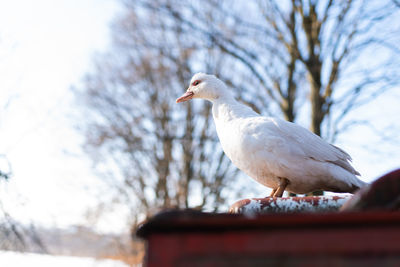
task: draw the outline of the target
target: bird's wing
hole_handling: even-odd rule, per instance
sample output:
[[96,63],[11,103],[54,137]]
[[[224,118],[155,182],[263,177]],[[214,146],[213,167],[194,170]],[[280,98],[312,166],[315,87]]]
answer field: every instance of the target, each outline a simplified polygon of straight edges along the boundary
[[328,143],[318,136],[306,129],[296,124],[275,118],[267,118],[270,123],[272,122],[278,132],[288,143],[287,145],[292,146],[291,153],[292,153],[319,161],[329,162],[337,165],[347,170],[353,174],[358,175],[360,174],[350,165],[351,159],[350,155],[343,150],[335,146]]

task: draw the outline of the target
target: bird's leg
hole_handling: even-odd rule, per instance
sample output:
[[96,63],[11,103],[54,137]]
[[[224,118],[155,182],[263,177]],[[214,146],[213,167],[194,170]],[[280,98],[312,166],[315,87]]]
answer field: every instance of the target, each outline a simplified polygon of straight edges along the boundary
[[277,191],[278,188],[274,188],[271,192],[270,197],[273,197],[274,196],[276,191]]
[[284,193],[285,189],[289,183],[289,181],[285,178],[280,178],[280,180],[279,185],[274,194],[273,197],[282,197],[283,193]]

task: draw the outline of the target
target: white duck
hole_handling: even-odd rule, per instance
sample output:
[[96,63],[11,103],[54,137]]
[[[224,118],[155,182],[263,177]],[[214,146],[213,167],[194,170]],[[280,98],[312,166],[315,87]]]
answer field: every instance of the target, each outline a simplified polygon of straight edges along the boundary
[[198,73],[193,76],[186,93],[177,99],[177,103],[186,101],[196,97],[212,101],[212,110],[218,136],[225,153],[236,166],[248,175],[260,183],[273,189],[271,196],[276,197],[281,197],[284,191],[301,194],[319,190],[338,192],[352,192],[367,184],[356,177],[359,173],[350,165],[351,157],[343,150],[328,143],[315,134],[296,124],[275,118],[261,116],[248,107],[236,101],[231,93],[223,82],[212,75]]

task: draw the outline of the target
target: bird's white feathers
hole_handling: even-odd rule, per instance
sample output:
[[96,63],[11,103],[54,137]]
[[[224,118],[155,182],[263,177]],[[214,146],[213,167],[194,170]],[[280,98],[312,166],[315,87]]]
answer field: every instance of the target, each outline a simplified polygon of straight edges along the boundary
[[[286,190],[296,193],[307,193],[319,189],[338,192],[352,192],[366,184],[355,176],[360,174],[350,165],[351,157],[341,149],[328,143],[313,133],[298,125],[280,119],[260,116],[247,106],[238,103],[222,81],[211,75],[199,73],[192,78],[191,85],[188,90],[193,90],[195,97],[207,99],[213,103],[213,115],[218,135],[224,152],[238,168],[259,182],[269,187],[276,188],[281,177],[290,180]],[[198,86],[192,86],[192,83],[197,80],[201,81]]]

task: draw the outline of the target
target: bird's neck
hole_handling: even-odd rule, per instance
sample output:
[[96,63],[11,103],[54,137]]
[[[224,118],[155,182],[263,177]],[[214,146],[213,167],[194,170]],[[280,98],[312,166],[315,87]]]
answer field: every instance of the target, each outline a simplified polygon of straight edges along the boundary
[[251,108],[236,101],[233,96],[228,96],[226,97],[221,97],[212,101],[213,105],[212,109],[214,120],[223,121],[229,121],[234,119],[247,117],[252,116],[258,116],[258,114],[251,109]]

